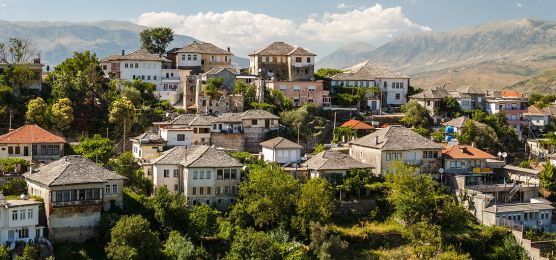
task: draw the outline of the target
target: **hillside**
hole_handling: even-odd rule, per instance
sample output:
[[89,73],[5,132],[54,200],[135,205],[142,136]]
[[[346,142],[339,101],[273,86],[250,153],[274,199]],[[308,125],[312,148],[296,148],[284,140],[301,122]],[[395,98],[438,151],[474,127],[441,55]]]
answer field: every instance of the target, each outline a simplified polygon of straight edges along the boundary
[[509,89],[513,89],[523,91],[529,93],[556,93],[556,70],[547,70],[547,71],[526,80],[521,81],[509,87]]
[[[79,23],[69,22],[16,22],[0,21],[0,41],[5,41],[11,37],[24,38],[30,39],[36,43],[37,47],[41,54],[42,62],[46,64],[55,65],[67,58],[71,56],[74,51],[81,51],[90,50],[96,53],[97,57],[101,58],[113,54],[118,54],[124,49],[129,52],[139,48],[139,32],[146,28],[142,26],[128,22],[122,21],[106,21]],[[195,39],[185,35],[175,35],[174,39],[169,48],[182,47]],[[248,60],[244,58],[233,57],[233,61],[243,66],[248,66]]]
[[319,68],[327,68],[331,67],[338,68],[345,68],[360,62],[364,60],[365,53],[371,52],[377,48],[372,45],[366,43],[358,42],[352,42],[338,49],[331,54],[326,56],[322,59],[317,62],[316,66]]
[[[390,66],[413,76],[413,85],[426,88],[449,82],[456,84],[472,84],[481,88],[503,88],[539,74],[556,65],[556,22],[525,19],[488,23],[474,27],[457,29],[449,32],[432,32],[414,33],[403,35],[388,43],[372,51],[360,53],[361,59],[367,59]],[[341,64],[333,64],[340,68]]]

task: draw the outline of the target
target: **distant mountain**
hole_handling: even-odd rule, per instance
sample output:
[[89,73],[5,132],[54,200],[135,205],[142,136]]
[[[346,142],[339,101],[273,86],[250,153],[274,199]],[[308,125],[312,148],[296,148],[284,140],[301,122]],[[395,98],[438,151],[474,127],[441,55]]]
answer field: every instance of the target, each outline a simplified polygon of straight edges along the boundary
[[547,70],[547,71],[526,80],[521,81],[509,87],[509,89],[513,89],[522,91],[530,93],[556,93],[556,70]]
[[[430,32],[414,33],[403,35],[386,44],[370,52],[364,52],[354,59],[367,59],[390,66],[412,76],[412,85],[420,87],[428,88],[449,82],[455,85],[471,85],[481,88],[503,88],[541,73],[548,69],[556,67],[556,22],[526,19],[488,23],[474,27],[457,29],[449,32]],[[341,67],[345,65],[337,63],[332,67]]]
[[366,43],[358,42],[352,42],[338,49],[332,53],[326,56],[317,62],[316,66],[319,68],[346,68],[352,65],[363,61],[368,53],[376,49],[376,47],[372,45]]
[[[89,50],[95,52],[99,58],[114,54],[118,54],[125,49],[128,53],[135,50],[140,47],[139,36],[139,32],[147,27],[123,21],[106,21],[77,23],[71,22],[16,22],[0,21],[0,41],[4,41],[12,37],[30,39],[35,42],[41,54],[41,59],[44,64],[55,65],[67,58],[71,56],[73,52]],[[174,39],[169,48],[182,47],[195,39],[185,35],[175,35]],[[248,59],[236,57],[233,57],[233,61],[243,67],[248,66]]]

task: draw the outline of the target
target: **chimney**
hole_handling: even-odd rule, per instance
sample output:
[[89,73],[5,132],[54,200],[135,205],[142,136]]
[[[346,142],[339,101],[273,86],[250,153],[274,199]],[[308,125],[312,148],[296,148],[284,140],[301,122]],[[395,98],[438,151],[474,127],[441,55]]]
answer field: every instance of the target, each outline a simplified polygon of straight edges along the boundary
[[375,136],[375,145],[378,145],[379,141],[377,140],[379,139],[378,136]]
[[227,47],[227,51],[230,52],[230,47]]
[[121,56],[124,56],[125,54],[125,50],[122,50],[121,52]]

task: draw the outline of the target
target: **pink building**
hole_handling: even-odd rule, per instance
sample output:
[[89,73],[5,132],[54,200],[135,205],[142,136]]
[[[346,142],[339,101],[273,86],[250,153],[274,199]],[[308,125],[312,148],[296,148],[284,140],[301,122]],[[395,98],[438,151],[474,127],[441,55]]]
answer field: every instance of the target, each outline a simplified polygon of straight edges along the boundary
[[329,91],[323,89],[323,81],[319,80],[320,81],[271,81],[266,83],[266,87],[269,89],[275,89],[280,91],[284,97],[286,97],[292,100],[294,106],[298,107],[302,106],[307,103],[313,103],[317,106],[330,107],[331,103],[331,100],[329,95]]

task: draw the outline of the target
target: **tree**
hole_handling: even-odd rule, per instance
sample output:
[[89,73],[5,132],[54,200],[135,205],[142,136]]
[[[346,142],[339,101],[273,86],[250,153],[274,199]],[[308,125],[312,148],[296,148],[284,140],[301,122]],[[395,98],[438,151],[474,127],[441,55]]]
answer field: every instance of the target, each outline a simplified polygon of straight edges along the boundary
[[173,30],[169,27],[156,27],[154,28],[150,28],[143,30],[140,34],[141,48],[148,50],[151,53],[162,55],[165,53],[166,49],[170,43],[174,40],[174,35]]
[[87,158],[98,163],[105,165],[109,160],[112,156],[115,147],[113,142],[109,139],[101,137],[101,136],[97,134],[92,137],[87,137],[81,140],[81,141],[78,145],[74,147],[74,152]]
[[111,240],[105,248],[106,253],[109,258],[118,260],[121,259],[159,259],[160,255],[161,242],[158,237],[158,232],[153,232],[150,228],[150,224],[144,217],[137,215],[132,216],[123,216],[111,230]]
[[52,105],[51,111],[51,115],[50,119],[52,124],[58,129],[64,131],[69,129],[74,119],[73,109],[71,100],[67,98],[62,98]]
[[27,183],[24,179],[18,178],[16,178],[4,184],[1,189],[2,194],[8,196],[12,195],[17,196],[28,193],[27,192]]
[[556,175],[554,169],[554,167],[551,162],[547,162],[543,164],[543,169],[540,173],[540,185],[546,190],[551,192],[551,193],[555,191],[556,189]]
[[180,193],[172,193],[165,187],[156,188],[155,194],[151,200],[154,211],[154,216],[159,225],[158,225],[163,234],[167,235],[173,230],[184,232],[186,231],[187,215],[187,211],[186,207],[187,203],[187,198]]
[[27,85],[29,81],[36,77],[36,73],[31,70],[27,64],[16,64],[14,65],[10,65],[4,72],[4,80],[6,84],[12,87],[14,95],[19,96],[21,92]]
[[340,238],[339,236],[333,235],[328,225],[323,226],[315,222],[311,222],[310,225],[311,232],[310,235],[310,241],[311,239],[310,247],[313,253],[319,260],[323,260],[334,259],[334,255],[340,255],[341,252],[348,247],[348,243]]
[[470,144],[475,143],[476,147],[488,148],[491,150],[495,150],[500,148],[499,141],[496,133],[494,129],[488,125],[471,120],[467,120],[462,130],[462,134],[459,138],[459,141],[464,144]]
[[457,100],[453,97],[445,97],[440,103],[439,110],[436,112],[443,113],[444,113],[447,117],[452,118],[459,116],[459,115],[462,111],[460,106]]
[[195,246],[186,236],[182,236],[179,232],[175,231],[171,231],[169,236],[164,245],[164,251],[165,255],[172,259],[181,260],[194,259],[195,253]]
[[229,252],[225,259],[268,259],[272,260],[287,259],[303,259],[303,253],[301,249],[301,244],[294,241],[288,241],[289,237],[286,235],[275,232],[268,232],[256,231],[251,227],[245,230],[241,229],[235,235]]
[[281,223],[288,223],[290,217],[295,210],[295,202],[297,199],[297,189],[298,181],[292,176],[284,171],[276,165],[268,165],[266,166],[256,166],[251,169],[247,180],[240,184],[238,200],[234,205],[230,214],[237,224],[245,225],[251,221],[257,227],[269,229],[276,226]]
[[353,138],[357,137],[357,131],[349,127],[342,126],[334,128],[333,132],[333,136],[334,136],[332,141],[333,143],[337,143],[341,141],[344,142],[348,142],[352,140]]
[[428,223],[427,221],[420,221],[410,226],[406,233],[406,235],[411,242],[412,247],[418,258],[423,259],[434,259],[440,252],[442,244],[442,238],[440,234],[440,227],[436,225]]
[[215,235],[218,230],[217,219],[220,213],[218,210],[212,208],[206,204],[200,204],[193,207],[190,211],[188,215],[188,220],[189,226],[194,235],[200,238],[209,237]]
[[311,178],[308,182],[302,185],[299,197],[296,204],[296,215],[294,218],[293,224],[300,233],[304,235],[308,234],[310,227],[310,221],[318,221],[325,224],[330,222],[335,209],[335,205],[332,187],[330,185],[325,179],[319,178]]
[[131,152],[125,152],[115,158],[110,158],[109,163],[110,167],[117,173],[128,178],[127,185],[133,188],[134,191],[143,193],[144,194],[150,194],[152,184],[149,179],[145,178],[142,170]]
[[234,94],[239,94],[243,96],[244,100],[244,110],[248,110],[252,108],[251,105],[252,103],[256,103],[257,99],[256,98],[256,88],[254,84],[246,84],[242,82],[238,81],[236,81],[236,85],[234,90]]
[[410,101],[410,102],[402,106],[402,110],[404,113],[404,115],[400,121],[404,124],[409,127],[425,128],[429,129],[432,125],[432,119],[430,115],[428,110],[415,101]]
[[83,52],[74,52],[72,57],[65,60],[54,68],[54,71],[50,73],[46,81],[48,84],[52,85],[52,96],[55,100],[66,97],[77,103],[82,103],[86,101],[93,101],[91,100],[95,95],[97,96],[103,93],[102,82],[104,75],[99,62],[95,54],[88,51]]
[[221,91],[222,86],[224,83],[224,78],[220,77],[216,77],[208,79],[204,85],[203,89],[206,96],[209,96],[214,99],[219,97],[220,96],[222,92]]
[[37,256],[37,254],[36,250],[33,246],[33,245],[28,244],[26,245],[25,246],[22,254],[19,258],[18,256],[17,259],[22,260],[35,260]]
[[135,118],[135,108],[132,102],[125,97],[122,97],[113,102],[110,109],[109,116],[109,122],[120,127],[123,127],[122,132],[123,132],[125,128],[125,134],[130,132],[134,122]]
[[41,97],[37,97],[37,98],[30,100],[28,104],[27,105],[27,111],[25,116],[27,124],[43,124],[45,121],[45,115],[47,107],[46,103]]
[[10,38],[7,43],[0,43],[0,63],[15,64],[21,64],[32,63],[35,57],[36,53],[36,47],[34,43],[27,39]]
[[343,72],[343,70],[341,70],[333,68],[319,68],[315,74],[315,78],[318,79],[327,79],[332,77],[333,76]]
[[0,159],[0,171],[7,173],[13,173],[17,172],[21,170],[21,168],[29,166],[30,162],[27,160],[22,158],[14,157],[7,157],[9,158],[4,158]]
[[348,192],[355,190],[357,190],[359,198],[361,197],[361,189],[367,184],[369,184],[371,175],[368,169],[351,169],[342,179],[342,183],[336,187],[339,189]]
[[0,260],[9,260],[10,258],[9,254],[8,253],[4,247],[2,245],[0,248]]

